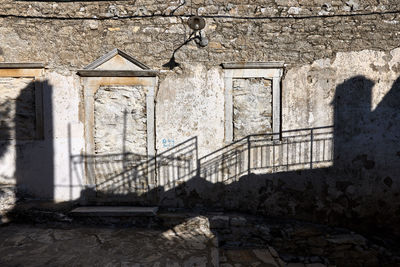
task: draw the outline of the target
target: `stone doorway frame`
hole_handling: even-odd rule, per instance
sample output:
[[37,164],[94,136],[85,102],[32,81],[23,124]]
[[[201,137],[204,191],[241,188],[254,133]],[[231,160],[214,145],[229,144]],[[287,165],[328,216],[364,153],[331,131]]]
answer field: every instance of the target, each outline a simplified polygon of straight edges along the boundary
[[224,85],[225,107],[225,143],[227,144],[233,142],[233,105],[232,84],[232,80],[236,78],[263,78],[272,80],[272,132],[274,135],[274,139],[279,139],[281,131],[281,81],[283,74],[284,62],[248,62],[246,63],[223,63],[221,64],[224,70]]
[[[147,156],[154,156],[155,152],[155,145],[154,126],[155,122],[154,115],[154,94],[157,83],[158,76],[157,78],[158,71],[152,70],[79,70],[78,73],[82,78],[81,79],[83,89],[84,109],[84,125],[85,147],[85,153],[88,155],[94,155],[94,97],[100,86],[115,86],[122,85],[135,86],[140,85],[147,91],[146,98],[146,117],[147,121],[146,125],[147,133]],[[93,185],[95,181],[87,181],[89,185]]]

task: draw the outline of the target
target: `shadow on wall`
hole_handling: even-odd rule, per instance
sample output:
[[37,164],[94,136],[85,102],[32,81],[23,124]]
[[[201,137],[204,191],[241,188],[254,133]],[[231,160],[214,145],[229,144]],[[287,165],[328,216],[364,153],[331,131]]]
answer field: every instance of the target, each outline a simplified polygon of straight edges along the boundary
[[[385,179],[385,184],[391,187],[394,180],[398,181],[398,177],[400,169],[400,148],[399,144],[400,140],[400,77],[395,81],[391,89],[378,104],[374,110],[372,110],[372,90],[375,84],[374,82],[362,76],[356,76],[339,85],[336,90],[334,106],[335,129],[334,133],[335,139],[335,162],[334,166],[337,168],[348,168],[362,170],[368,170],[368,172],[363,172],[362,175],[367,175],[371,179]],[[383,173],[387,173],[384,177],[380,177]]]
[[[279,140],[274,135],[250,135],[197,160],[197,145],[186,147],[190,140],[179,145],[161,155],[147,161],[131,162],[128,168],[122,168],[103,177],[95,172],[107,173],[104,162],[91,159],[92,163],[88,163],[87,158],[80,158],[74,165],[87,164],[95,167],[91,169],[96,181],[102,180],[94,189],[83,192],[83,197],[90,203],[87,193],[91,193],[92,201],[99,202],[155,205],[163,207],[235,210],[271,216],[301,219],[334,225],[348,226],[361,230],[381,230],[400,235],[400,202],[399,189],[400,155],[399,141],[400,127],[400,79],[396,80],[391,89],[373,111],[371,99],[374,82],[362,76],[355,76],[337,86],[334,101],[334,126],[286,131]],[[191,153],[182,153],[186,148]]]
[[[54,200],[54,164],[53,160],[54,156],[53,139],[53,112],[52,99],[53,87],[46,81],[41,82],[31,83],[22,90],[18,98],[16,109],[15,123],[16,139],[16,166],[15,175],[17,186],[17,193],[23,196],[27,196],[31,195],[35,197],[50,200]],[[27,106],[27,101],[24,99],[25,95],[29,96],[35,87],[43,89],[43,139],[38,133],[38,129],[31,129],[25,126],[31,121],[35,121],[34,126],[40,127],[36,122],[36,118],[26,111],[35,107]]]
[[159,189],[166,191],[174,188],[193,177],[196,173],[197,151],[197,138],[193,137],[184,142],[153,157],[129,152],[112,154],[80,155],[71,155],[70,160],[71,167],[70,168],[75,179],[91,181],[95,184],[89,186],[81,195],[81,203],[85,204],[95,201],[96,203],[133,204],[145,205],[151,203],[158,203],[159,199]]
[[[15,150],[15,169],[14,176],[18,197],[34,197],[49,200],[53,200],[54,196],[54,173],[53,158],[54,154],[53,143],[53,130],[52,87],[46,81],[40,82],[30,81],[21,89],[16,85],[12,90],[20,90],[16,98],[11,97],[1,104],[1,139],[3,139],[0,152],[0,157]],[[37,105],[41,105],[38,101],[37,95],[43,95],[43,125],[37,124],[38,117],[37,110]],[[8,85],[12,84],[17,78],[7,78]],[[22,82],[26,81],[26,78],[21,78]],[[15,148],[10,146],[15,144]],[[43,90],[42,94],[39,90]],[[41,132],[43,131],[43,139]]]
[[[91,203],[157,205],[164,207],[216,210],[232,210],[284,218],[292,218],[353,228],[358,231],[382,231],[400,236],[400,204],[399,187],[400,159],[399,155],[400,113],[400,79],[396,80],[391,89],[375,108],[371,111],[371,96],[374,83],[361,75],[352,78],[337,86],[334,102],[334,126],[309,129],[285,131],[280,140],[271,135],[251,135],[199,159],[197,155],[197,138],[192,138],[153,158],[129,153],[101,155],[71,155],[72,171],[83,178],[92,177],[96,187],[82,191],[82,200],[86,205]],[[16,141],[16,167],[15,176],[19,193],[40,195],[47,199],[54,199],[54,168],[52,87],[43,82],[44,140],[27,139],[30,116],[26,102],[33,85],[29,84],[21,91],[16,103],[15,127],[9,123],[6,133],[12,136],[15,128]]]
[[7,120],[7,118],[9,118],[11,110],[11,106],[9,101],[6,100],[1,103],[0,104],[0,160],[2,157],[6,152],[10,143],[10,126]]

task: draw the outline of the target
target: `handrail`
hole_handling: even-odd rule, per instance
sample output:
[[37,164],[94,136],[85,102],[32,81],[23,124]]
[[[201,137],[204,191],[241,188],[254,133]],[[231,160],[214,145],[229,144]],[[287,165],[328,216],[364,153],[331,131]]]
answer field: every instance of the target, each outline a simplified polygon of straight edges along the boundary
[[[238,178],[243,175],[249,175],[254,171],[261,172],[277,172],[290,170],[328,166],[332,162],[333,140],[333,126],[324,126],[320,127],[307,128],[283,131],[282,133],[252,134],[242,138],[208,154],[200,158],[197,162],[197,172],[198,176],[214,182],[220,182]],[[282,138],[279,139],[272,138],[278,135]]]
[[[333,125],[320,127],[286,130],[279,133],[251,134],[237,140],[199,158],[197,136],[192,137],[156,155],[150,157],[130,152],[120,154],[116,153],[105,155],[71,155],[71,159],[78,164],[80,163],[75,161],[87,161],[91,164],[97,164],[95,172],[89,174],[101,177],[96,183],[101,186],[125,174],[129,176],[126,181],[137,180],[139,183],[141,179],[152,186],[173,186],[196,175],[212,181],[224,181],[228,179],[235,179],[243,175],[248,175],[256,171],[260,173],[265,172],[273,172],[291,170],[298,168],[310,168],[319,167],[332,160],[333,138]],[[122,160],[127,160],[128,166],[118,166]],[[272,138],[278,135],[283,138],[279,139]],[[130,171],[134,171],[130,177]]]
[[205,158],[209,156],[225,149],[226,148],[233,146],[233,145],[238,143],[244,140],[247,140],[248,136],[245,137],[239,140],[235,141],[234,142],[227,145],[223,147],[208,154],[204,156],[199,159],[200,161]]
[[307,131],[333,128],[333,126],[319,126],[321,127],[305,128],[298,129],[292,130],[287,130],[283,131],[280,133],[272,133],[258,134],[254,134],[248,135],[223,147],[212,152],[200,158],[199,157],[199,161],[203,160],[205,158],[209,157],[209,156],[217,153],[229,147],[231,147],[247,139],[253,137],[266,136],[274,137],[272,136],[280,135],[286,133],[296,132]]

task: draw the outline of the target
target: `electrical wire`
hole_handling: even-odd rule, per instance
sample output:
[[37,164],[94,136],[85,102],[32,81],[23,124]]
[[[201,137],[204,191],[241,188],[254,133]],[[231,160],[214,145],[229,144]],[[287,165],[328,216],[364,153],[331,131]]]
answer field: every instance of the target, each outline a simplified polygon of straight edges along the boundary
[[[204,18],[217,19],[249,20],[297,20],[325,18],[344,17],[351,17],[366,16],[400,14],[400,10],[396,10],[392,11],[373,12],[363,13],[339,14],[296,16],[243,16],[221,15],[200,15]],[[143,19],[147,18],[168,17],[187,18],[193,16],[192,14],[174,15],[176,14],[164,14],[142,15],[119,16],[109,17],[98,17],[94,16],[90,17],[80,17],[58,16],[51,16],[29,15],[3,14],[0,14],[0,18],[9,18],[30,19],[53,20],[104,20],[127,19]]]

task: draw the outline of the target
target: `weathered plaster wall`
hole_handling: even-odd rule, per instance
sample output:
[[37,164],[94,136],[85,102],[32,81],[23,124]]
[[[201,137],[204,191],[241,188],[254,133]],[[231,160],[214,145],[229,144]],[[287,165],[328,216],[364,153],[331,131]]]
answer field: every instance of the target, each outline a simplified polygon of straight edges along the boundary
[[7,142],[8,144],[3,146],[1,161],[1,182],[7,184],[14,184],[18,185],[18,192],[30,196],[42,198],[50,198],[58,200],[67,200],[79,197],[84,181],[78,181],[73,178],[69,165],[69,157],[71,153],[78,154],[82,152],[83,143],[83,129],[82,124],[79,120],[80,87],[78,78],[71,76],[67,77],[53,72],[45,72],[45,77],[43,89],[44,138],[35,140],[12,139]]
[[[287,64],[282,84],[282,130],[334,125],[334,157],[331,168],[320,170],[284,173],[263,177],[251,177],[229,187],[222,186],[202,192],[200,200],[209,205],[255,211],[270,215],[294,217],[328,222],[356,218],[391,225],[398,220],[399,199],[398,96],[400,25],[400,16],[397,11],[397,1],[336,1],[332,3],[317,1],[229,1],[193,1],[193,10],[188,4],[178,7],[178,1],[150,3],[146,1],[108,2],[18,2],[2,0],[0,6],[0,62],[45,62],[48,67],[46,78],[53,89],[52,97],[45,110],[46,136],[51,136],[42,142],[21,144],[28,153],[20,161],[13,142],[6,144],[8,151],[2,154],[3,176],[12,176],[16,161],[27,167],[21,169],[21,173],[39,176],[47,162],[43,155],[48,147],[54,148],[53,167],[56,198],[65,199],[79,196],[81,181],[70,181],[67,156],[84,151],[81,84],[76,71],[117,46],[155,70],[162,70],[155,96],[155,143],[159,153],[193,136],[198,136],[198,148],[200,157],[224,145],[224,93],[223,72],[220,66],[222,62],[283,61]],[[206,15],[206,27],[204,31],[210,42],[206,48],[198,48],[193,42],[179,50],[175,56],[181,66],[171,71],[161,68],[170,58],[174,49],[180,45],[190,33],[184,22],[191,11]],[[177,202],[189,205],[195,202],[177,192],[176,197],[186,200]],[[71,124],[72,148],[68,149],[68,124]],[[194,188],[189,186],[187,190],[189,197]]]
[[202,64],[185,64],[182,73],[168,73],[166,77],[160,81],[159,89],[156,95],[156,136],[157,148],[162,151],[172,147],[194,136],[198,136],[198,146],[200,155],[213,151],[223,145],[224,131],[224,95],[222,69],[216,66],[208,69]]
[[82,94],[80,80],[77,76],[71,74],[67,75],[62,75],[56,72],[47,72],[46,77],[53,90],[52,96],[53,110],[52,114],[53,118],[53,142],[54,152],[53,156],[54,166],[54,199],[58,201],[75,199],[79,197],[84,184],[87,183],[81,177],[73,175],[74,170],[70,168],[70,156],[84,153],[84,147],[82,113]]
[[[282,101],[283,116],[282,120],[283,130],[288,130],[298,126],[301,120],[303,127],[313,127],[334,124],[334,118],[335,92],[340,84],[356,76],[362,76],[373,81],[374,85],[371,89],[370,111],[374,110],[390,90],[393,84],[400,75],[398,67],[399,61],[399,49],[385,51],[366,50],[355,52],[338,52],[334,58],[323,58],[297,68],[288,69],[283,84],[282,97],[285,101]],[[351,105],[356,103],[345,103]]]
[[[283,129],[292,129],[302,122],[305,127],[313,127],[327,125],[334,125],[334,157],[333,168],[345,170],[353,173],[351,179],[333,176],[327,181],[329,193],[337,196],[343,194],[354,199],[354,194],[362,198],[362,194],[370,199],[369,204],[364,207],[362,212],[368,212],[377,211],[382,208],[389,209],[389,206],[399,207],[399,173],[400,161],[398,143],[400,139],[398,125],[400,121],[398,109],[400,99],[398,62],[400,49],[395,49],[387,52],[380,52],[368,50],[346,53],[338,53],[335,59],[325,59],[317,60],[312,64],[288,71],[284,83],[283,99],[287,99],[283,103]],[[337,192],[337,180],[346,180],[347,185],[343,188],[344,192]]]
[[245,176],[237,180],[206,182],[202,180],[194,180],[177,190],[178,199],[183,199],[179,204],[195,206],[199,203],[207,207],[249,211],[276,217],[292,217],[325,222],[363,229],[367,226],[389,232],[400,233],[398,212],[400,207],[399,183],[400,161],[398,144],[400,139],[399,116],[400,91],[398,66],[400,49],[396,49],[385,52],[370,50],[339,53],[332,59],[320,59],[302,66],[290,68],[283,79],[282,92],[282,116],[283,130],[289,130],[333,125],[333,158],[329,167],[312,169],[307,164],[302,171],[292,171],[259,175]]

